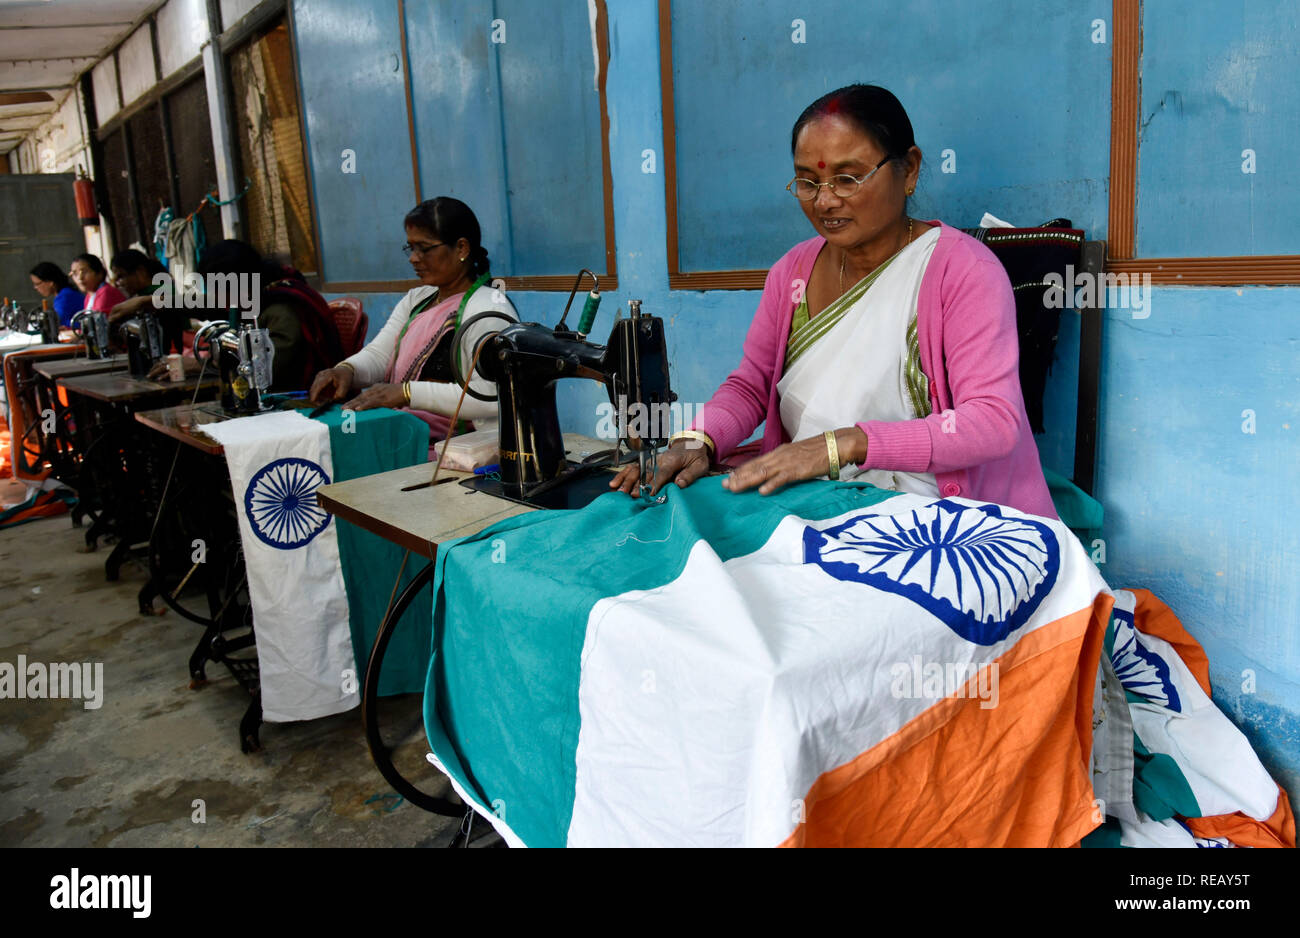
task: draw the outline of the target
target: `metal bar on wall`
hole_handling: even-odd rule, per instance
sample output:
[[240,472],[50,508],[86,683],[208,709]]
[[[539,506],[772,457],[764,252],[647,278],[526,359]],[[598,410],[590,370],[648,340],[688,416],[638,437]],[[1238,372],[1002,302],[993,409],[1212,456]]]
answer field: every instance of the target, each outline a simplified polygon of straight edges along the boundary
[[[101,141],[98,136],[97,112],[90,69],[82,74],[80,81],[83,105],[86,123],[86,140],[89,165],[88,170],[93,182],[93,187],[99,212],[106,217],[111,232],[114,222],[111,216],[111,211],[106,184],[103,174],[104,161]],[[105,238],[104,243],[109,243],[111,239]]]
[[[180,203],[179,188],[172,145],[170,119],[163,99],[160,95],[156,101],[161,137],[161,146],[163,153],[165,169],[168,176],[168,189],[173,212],[178,211]],[[157,31],[156,16],[151,16],[148,23],[149,27],[156,75],[161,76],[163,69]],[[154,86],[159,87],[160,82]]]
[[235,175],[236,160],[231,129],[233,125],[230,103],[230,83],[220,45],[220,14],[218,0],[206,0],[208,36],[202,46],[202,51],[218,191],[221,201],[230,203],[220,206],[223,234],[227,238],[242,238],[242,225],[239,205],[234,199],[241,189]]
[[159,99],[157,103],[161,133],[161,143],[166,171],[168,175],[170,197],[173,215],[179,213],[181,208],[178,175],[176,167],[173,147],[170,117],[163,99]]
[[124,154],[124,165],[127,177],[127,191],[132,220],[135,224],[137,239],[142,243],[146,242],[144,223],[139,193],[139,189],[132,142],[133,135],[129,124],[124,124],[121,129],[121,137]]
[[314,262],[313,285],[323,290],[325,285],[319,282],[323,275],[321,260],[321,226],[317,208],[315,177],[312,166],[306,117],[306,103],[303,96],[300,76],[301,70],[298,55],[297,35],[294,19],[294,4],[288,3],[286,9],[286,18],[289,43],[291,53],[296,96],[298,101],[297,112],[303,150],[304,173],[307,185],[308,215],[313,226],[312,255]]
[[398,0],[398,12],[400,35],[402,77],[404,90],[414,188],[417,205],[423,201],[421,189],[418,154],[414,124],[414,114],[409,62],[405,0]]

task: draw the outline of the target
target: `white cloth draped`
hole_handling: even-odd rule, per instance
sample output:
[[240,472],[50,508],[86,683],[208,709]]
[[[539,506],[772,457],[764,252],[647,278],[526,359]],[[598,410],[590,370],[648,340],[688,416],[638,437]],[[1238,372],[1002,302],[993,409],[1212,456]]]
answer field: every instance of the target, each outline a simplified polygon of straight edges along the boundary
[[352,709],[359,703],[357,669],[351,645],[348,604],[334,520],[315,504],[315,487],[333,480],[334,472],[328,427],[295,411],[260,415],[204,425],[203,430],[223,444],[238,515],[256,636],[264,720],[275,723],[312,719]]
[[[842,319],[789,367],[778,384],[782,424],[792,440],[797,441],[869,420],[900,421],[917,419],[907,391],[904,367],[907,357],[907,330],[916,314],[921,281],[940,235],[936,226],[920,236],[895,257]],[[841,465],[840,478],[869,482],[881,488],[935,497],[939,494],[934,474],[873,469],[863,472],[857,465]]]

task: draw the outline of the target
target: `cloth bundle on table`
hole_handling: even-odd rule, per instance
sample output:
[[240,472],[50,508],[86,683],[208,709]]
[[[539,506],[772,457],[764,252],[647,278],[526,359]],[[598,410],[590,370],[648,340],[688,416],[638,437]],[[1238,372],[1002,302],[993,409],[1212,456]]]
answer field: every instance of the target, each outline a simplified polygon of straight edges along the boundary
[[1114,598],[1082,547],[1062,523],[989,504],[884,491],[861,483],[807,482],[768,496],[728,493],[711,477],[682,490],[669,486],[662,506],[607,494],[581,512],[533,512],[439,548],[434,586],[434,635],[425,700],[426,725],[434,757],[456,787],[513,845],[873,846],[1070,846],[1102,822],[1090,778],[1094,686]]
[[[204,431],[223,444],[238,513],[256,635],[264,720],[275,722],[314,719],[357,706],[362,669],[401,561],[401,549],[332,517],[317,506],[314,493],[319,486],[423,462],[427,437],[423,424],[405,413],[379,409],[361,412],[331,412],[314,421],[295,411],[260,415],[204,425]],[[398,693],[420,689],[429,638],[429,623],[426,617],[406,623],[390,648],[381,692]]]

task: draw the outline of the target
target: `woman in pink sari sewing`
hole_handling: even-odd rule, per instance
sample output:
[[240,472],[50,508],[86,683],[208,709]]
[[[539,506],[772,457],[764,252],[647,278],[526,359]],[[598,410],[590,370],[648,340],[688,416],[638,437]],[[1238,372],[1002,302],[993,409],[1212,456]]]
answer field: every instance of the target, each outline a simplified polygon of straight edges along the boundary
[[[1055,517],[1019,386],[1016,312],[1010,283],[1002,266],[983,244],[944,223],[911,218],[907,210],[923,160],[909,119],[895,95],[878,86],[852,85],[827,94],[805,109],[791,132],[795,175],[788,186],[817,235],[794,247],[771,268],[739,365],[702,409],[693,427],[676,435],[659,459],[654,491],[671,481],[683,488],[724,462],[763,423],[760,455],[740,465],[722,485],[733,493],[755,489],[764,495],[801,480],[855,478],[884,488],[941,498],[961,497],[1007,505],[1029,513]],[[635,464],[617,475],[610,486],[631,493],[640,478]]]
[[[479,222],[466,204],[451,197],[440,197],[417,205],[405,218],[406,243],[404,249],[421,285],[410,291],[397,305],[377,337],[359,352],[337,365],[318,373],[309,392],[312,402],[346,401],[344,408],[360,410],[382,407],[408,410],[429,424],[431,442],[454,434],[449,422],[462,395],[454,376],[468,370],[479,339],[506,326],[500,316],[483,316],[464,329],[458,328],[483,313],[495,312],[517,322],[517,313],[503,293],[491,287],[487,251],[482,247]],[[497,404],[466,394],[460,412],[461,422],[496,418]],[[495,397],[496,386],[476,374],[469,387],[488,397]]]

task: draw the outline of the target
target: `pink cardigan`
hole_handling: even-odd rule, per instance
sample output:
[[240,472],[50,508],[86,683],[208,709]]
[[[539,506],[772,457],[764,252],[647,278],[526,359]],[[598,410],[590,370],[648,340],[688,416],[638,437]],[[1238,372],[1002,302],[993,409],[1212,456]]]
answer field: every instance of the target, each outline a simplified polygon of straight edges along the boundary
[[[1032,514],[1056,518],[1025,409],[1018,376],[1018,337],[1013,294],[1004,268],[982,243],[944,224],[922,280],[918,301],[918,332],[921,367],[928,378],[932,410],[930,417],[897,422],[869,421],[856,424],[868,435],[868,453],[862,468],[934,473],[942,497],[958,496],[1006,505]],[[758,309],[744,343],[742,361],[703,408],[693,426],[714,439],[721,457],[731,452],[766,419],[760,452],[766,453],[789,440],[782,425],[777,394],[794,307],[795,280],[807,281],[824,240],[819,236],[794,246],[768,273]]]

